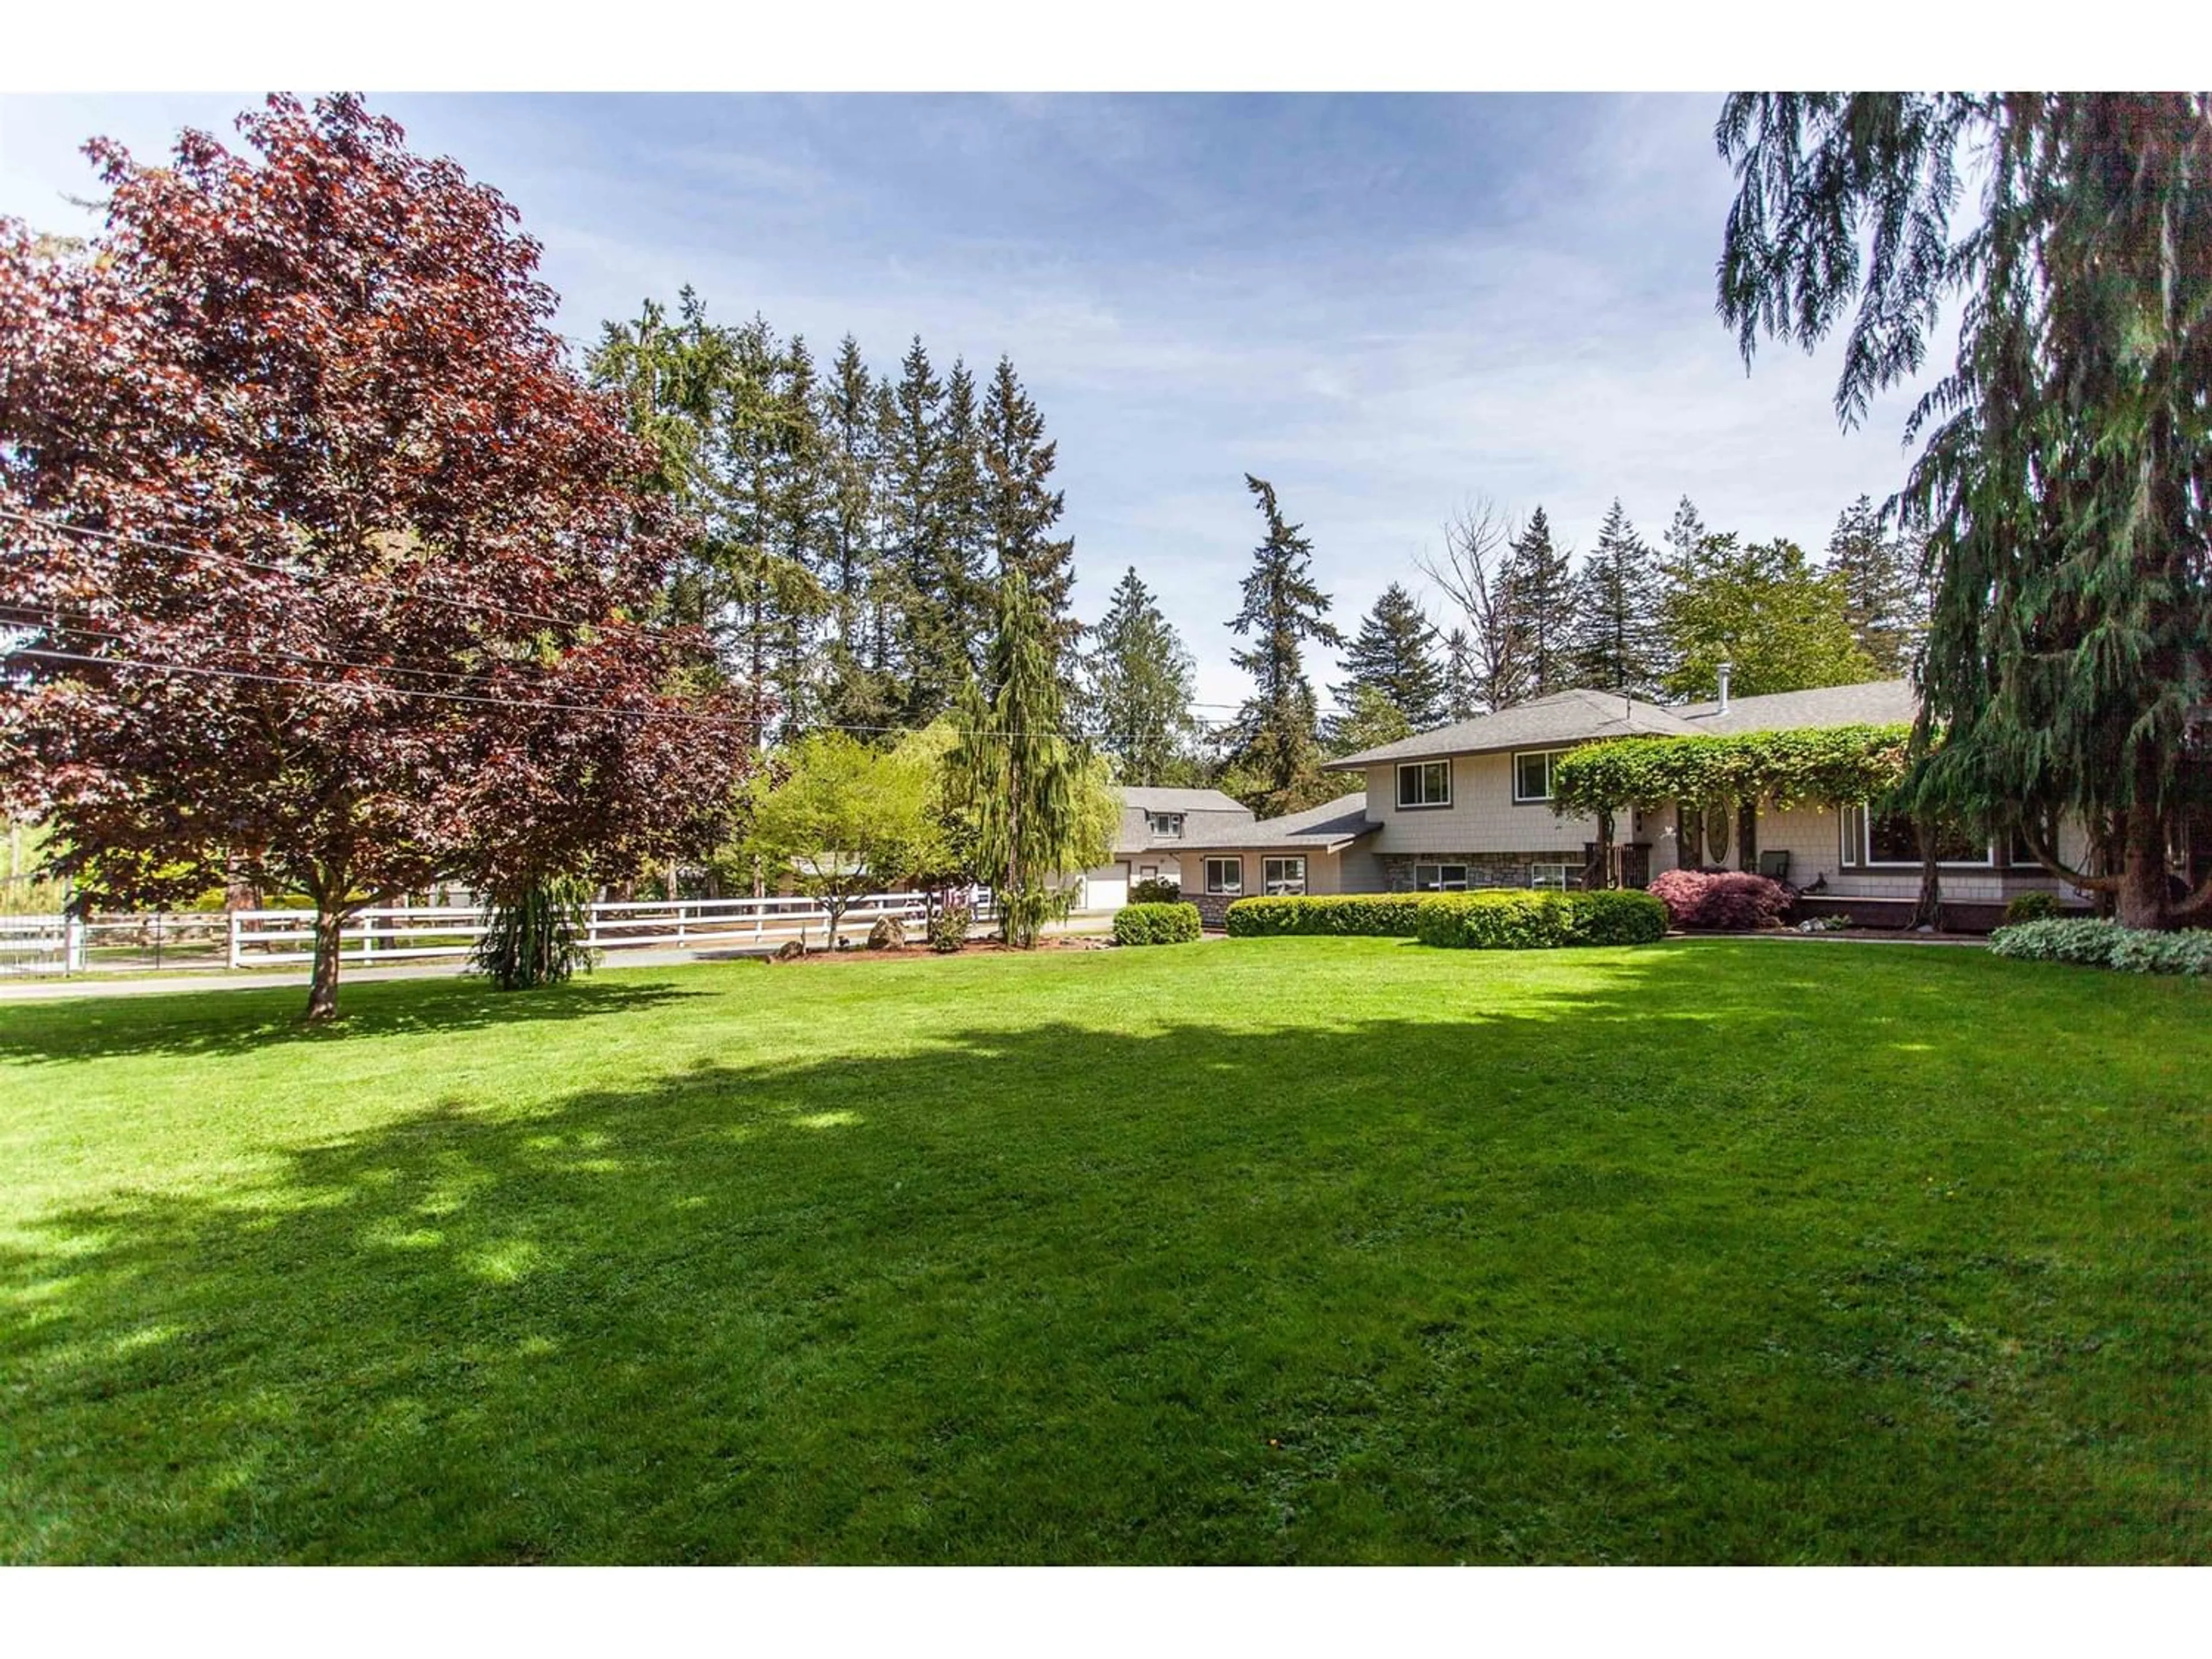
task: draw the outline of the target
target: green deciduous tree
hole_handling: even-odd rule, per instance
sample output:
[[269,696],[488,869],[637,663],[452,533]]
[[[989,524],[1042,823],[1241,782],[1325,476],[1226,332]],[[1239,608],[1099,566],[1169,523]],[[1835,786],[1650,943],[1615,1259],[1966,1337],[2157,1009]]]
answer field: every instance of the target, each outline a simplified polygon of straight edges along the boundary
[[[2168,854],[2185,817],[2212,795],[2201,711],[2212,696],[2212,112],[2205,94],[1735,94],[1725,104],[1716,137],[1739,178],[1719,270],[1719,301],[1748,359],[1763,335],[1813,346],[1851,316],[1835,407],[1846,424],[1862,417],[1874,395],[1920,369],[1947,302],[1964,314],[1955,363],[1917,408],[1907,441],[1925,437],[1899,503],[1927,538],[1934,604],[1920,677],[1925,729],[1916,786],[1925,804],[1978,804],[1988,813],[2019,813],[2032,840],[2058,809],[2075,811],[2110,839],[2110,868],[2068,870],[2040,843],[2045,861],[2071,881],[2112,893],[2124,922],[2153,928],[2212,911],[2212,878],[2178,896]],[[1959,179],[1962,152],[1981,158],[1978,199],[1969,208]]]
[[870,744],[834,729],[810,734],[780,751],[775,766],[757,775],[751,784],[746,850],[825,907],[833,945],[839,923],[854,900],[933,870],[943,861],[943,826],[937,811],[937,751],[909,738],[896,745]]
[[[1348,678],[1331,690],[1346,711],[1353,711],[1363,690],[1372,690],[1397,712],[1411,731],[1425,730],[1441,723],[1443,717],[1444,673],[1436,653],[1437,630],[1409,590],[1395,581],[1385,589],[1364,618],[1342,658]],[[1340,747],[1342,733],[1332,732],[1331,744]]]
[[1673,566],[1662,613],[1670,668],[1664,683],[1668,690],[1681,699],[1713,696],[1720,663],[1732,663],[1734,695],[1751,696],[1861,682],[1876,677],[1876,666],[1854,641],[1838,577],[1812,565],[1797,544],[1783,539],[1746,545],[1733,533],[1704,536],[1688,567]]
[[1194,687],[1193,659],[1132,566],[1117,586],[1104,617],[1092,630],[1093,647],[1083,661],[1090,730],[1104,753],[1112,758],[1120,781],[1127,785],[1158,786],[1172,782],[1184,772],[1194,725],[1189,710]]
[[980,683],[970,681],[959,699],[959,738],[949,757],[957,799],[975,817],[977,866],[997,895],[1006,939],[1017,948],[1033,948],[1044,922],[1071,896],[1065,878],[1107,860],[1119,810],[1104,759],[1067,735],[1051,619],[1016,569],[1000,583],[994,627]]
[[1330,718],[1324,732],[1330,755],[1345,756],[1397,741],[1414,734],[1417,728],[1379,687],[1364,683],[1352,689],[1348,706]]
[[1265,817],[1293,811],[1328,798],[1331,784],[1318,770],[1322,757],[1316,696],[1304,670],[1303,645],[1309,640],[1332,646],[1341,645],[1341,633],[1326,619],[1331,604],[1310,574],[1311,542],[1282,517],[1273,485],[1248,473],[1245,480],[1267,526],[1252,570],[1242,582],[1243,605],[1228,626],[1252,644],[1232,653],[1234,662],[1255,681],[1254,693],[1242,706],[1229,751],[1230,765],[1259,786],[1249,803]]

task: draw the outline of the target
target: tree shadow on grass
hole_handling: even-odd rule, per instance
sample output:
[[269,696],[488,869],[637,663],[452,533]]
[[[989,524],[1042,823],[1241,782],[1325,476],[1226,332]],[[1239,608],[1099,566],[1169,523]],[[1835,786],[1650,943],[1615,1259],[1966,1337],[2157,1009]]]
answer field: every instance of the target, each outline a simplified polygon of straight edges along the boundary
[[[50,1218],[0,1253],[9,1473],[0,1480],[0,1553],[15,1560],[1607,1560],[2182,1559],[2205,1553],[2204,1447],[2157,1416],[2203,1363],[2203,1338],[2143,1247],[2202,1224],[2202,1193],[2113,1170],[2060,1194],[2033,1180],[2072,1143],[1897,1064],[1885,1015],[1840,1016],[1818,1049],[1772,966],[1718,977],[1656,955],[1587,975],[1592,991],[1537,1006],[1238,1030],[1183,1022],[1110,1032],[1076,1021],[945,1030],[911,1054],[698,1066],[518,1113],[452,1095],[373,1132],[289,1150],[282,1175],[259,1188],[131,1192]],[[2012,1208],[1967,1216],[1917,1193],[1921,1167],[1979,1146],[1974,1179],[2019,1184]],[[1939,1037],[1977,1021],[2003,1042],[2039,1014],[1928,1006]],[[2122,1324],[2134,1343],[2083,1347]]]
[[341,988],[339,1019],[312,1026],[301,1020],[305,993],[295,987],[30,1001],[0,1005],[0,1060],[64,1062],[128,1055],[239,1054],[291,1043],[342,1043],[362,1036],[469,1031],[523,1023],[573,1021],[618,1016],[713,994],[668,984],[585,979],[524,992],[504,992],[474,978],[364,982]]

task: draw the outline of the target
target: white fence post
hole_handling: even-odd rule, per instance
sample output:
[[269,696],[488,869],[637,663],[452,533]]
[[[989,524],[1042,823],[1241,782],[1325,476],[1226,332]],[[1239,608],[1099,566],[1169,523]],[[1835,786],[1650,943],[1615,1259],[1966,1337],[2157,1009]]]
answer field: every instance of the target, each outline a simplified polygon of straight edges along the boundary
[[86,940],[83,922],[72,912],[64,917],[64,929],[63,970],[64,975],[76,971],[85,971],[87,967]]
[[228,935],[227,966],[233,970],[243,967],[242,945],[242,923],[240,913],[234,909],[228,914]]

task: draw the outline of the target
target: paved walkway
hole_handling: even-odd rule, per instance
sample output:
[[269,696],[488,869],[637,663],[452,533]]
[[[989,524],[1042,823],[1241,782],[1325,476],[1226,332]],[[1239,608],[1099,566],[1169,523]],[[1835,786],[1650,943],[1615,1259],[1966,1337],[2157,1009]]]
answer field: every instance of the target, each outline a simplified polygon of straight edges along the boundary
[[[51,975],[0,978],[0,1003],[79,998],[274,988],[304,988],[311,983],[311,970],[301,969],[228,970],[212,968],[185,974],[85,973],[64,977]],[[767,957],[777,947],[722,946],[690,950],[650,948],[609,950],[602,954],[597,971],[657,968]],[[362,965],[349,957],[342,967],[341,985],[458,976],[465,970],[465,959],[456,957],[381,966]],[[1088,915],[1045,927],[1047,935],[1102,935],[1110,933],[1110,919]]]

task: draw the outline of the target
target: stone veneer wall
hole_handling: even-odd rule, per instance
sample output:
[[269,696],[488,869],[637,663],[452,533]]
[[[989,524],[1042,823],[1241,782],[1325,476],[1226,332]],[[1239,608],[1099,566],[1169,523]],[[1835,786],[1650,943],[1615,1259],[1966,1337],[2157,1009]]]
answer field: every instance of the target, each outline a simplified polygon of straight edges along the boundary
[[1578,886],[1583,862],[1579,854],[1555,849],[1550,851],[1460,853],[1406,854],[1386,854],[1380,856],[1386,890],[1392,892],[1413,892],[1415,864],[1466,864],[1469,889],[1510,887],[1528,888],[1532,881],[1532,865],[1565,863],[1570,867],[1569,884]]
[[1185,902],[1194,904],[1199,910],[1203,927],[1218,931],[1225,928],[1225,914],[1228,907],[1239,895],[1211,895],[1194,891],[1186,896]]

